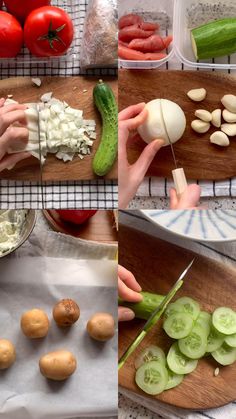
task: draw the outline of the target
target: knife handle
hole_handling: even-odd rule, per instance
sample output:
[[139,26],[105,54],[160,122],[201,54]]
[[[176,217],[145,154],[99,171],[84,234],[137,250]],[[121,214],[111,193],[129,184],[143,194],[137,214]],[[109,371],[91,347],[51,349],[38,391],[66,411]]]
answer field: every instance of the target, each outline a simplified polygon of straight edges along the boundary
[[178,198],[180,198],[187,188],[188,185],[187,182],[183,168],[180,168],[173,170],[172,173],[175,187]]

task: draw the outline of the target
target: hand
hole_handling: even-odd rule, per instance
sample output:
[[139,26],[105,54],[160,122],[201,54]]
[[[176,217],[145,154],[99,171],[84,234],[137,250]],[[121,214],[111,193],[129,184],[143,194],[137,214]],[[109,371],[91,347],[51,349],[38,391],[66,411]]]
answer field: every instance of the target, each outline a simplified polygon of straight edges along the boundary
[[129,165],[127,157],[127,143],[134,141],[138,138],[140,138],[137,134],[130,138],[130,133],[138,128],[146,120],[148,113],[145,107],[145,103],[141,103],[129,107],[120,112],[118,120],[119,122],[119,209],[125,209],[133,198],[142,182],[149,167],[156,154],[163,145],[164,144],[163,140],[155,140],[146,146],[139,158],[133,165]]
[[188,186],[186,190],[179,199],[177,196],[176,191],[175,189],[171,189],[170,192],[170,209],[172,210],[185,209],[192,209],[197,208],[197,207],[199,203],[201,193],[201,189],[197,184],[188,185]]
[[[12,169],[15,165],[15,164],[24,159],[30,157],[30,153],[26,152],[22,152],[9,155],[8,151],[10,147],[14,147],[14,145],[20,143],[27,144],[29,135],[28,130],[26,127],[27,123],[25,115],[24,110],[27,109],[25,105],[16,104],[12,104],[4,106],[5,99],[1,98],[0,101],[0,171],[7,169]],[[12,125],[17,123],[17,126]]]
[[[141,292],[141,288],[137,281],[132,273],[123,267],[119,265],[118,268],[118,291],[119,297],[128,302],[134,302],[134,303],[142,301],[143,297],[140,293]],[[125,307],[118,307],[118,317],[119,321],[127,321],[132,320],[135,316],[134,312],[130,309]]]

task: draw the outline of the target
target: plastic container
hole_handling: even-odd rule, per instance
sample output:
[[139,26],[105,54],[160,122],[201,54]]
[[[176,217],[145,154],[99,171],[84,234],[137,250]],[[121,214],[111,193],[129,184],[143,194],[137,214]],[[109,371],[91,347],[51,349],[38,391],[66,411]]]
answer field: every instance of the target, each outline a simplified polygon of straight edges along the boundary
[[[157,22],[160,26],[160,34],[163,36],[172,35],[173,31],[174,0],[147,0],[143,1],[135,0],[119,0],[118,5],[119,18],[127,14],[132,13],[136,13],[146,19],[152,22]],[[149,61],[141,61],[127,60],[119,59],[119,67],[123,68],[132,69],[152,69],[157,68],[169,61],[173,54],[173,42],[169,48],[167,57],[161,60]]]
[[194,55],[191,43],[190,30],[193,28],[214,20],[230,17],[236,17],[236,2],[231,0],[224,0],[220,1],[212,0],[201,0],[201,2],[194,0],[175,0],[174,9],[174,50],[176,55],[184,65],[195,68],[229,70],[236,70],[236,54],[232,54],[231,56],[219,57],[207,60],[197,61]]
[[[64,9],[70,16],[73,22],[74,26],[74,38],[72,44],[67,53],[62,56],[56,57],[43,57],[41,58],[33,56],[25,46],[23,46],[21,52],[14,58],[0,58],[0,64],[4,64],[9,65],[16,66],[19,64],[29,64],[27,65],[36,64],[40,64],[55,63],[55,65],[59,64],[60,62],[69,61],[73,59],[76,53],[76,45],[78,45],[78,41],[80,32],[79,21],[79,2],[75,2],[72,0],[52,0],[51,5]],[[4,6],[2,10],[6,10]]]

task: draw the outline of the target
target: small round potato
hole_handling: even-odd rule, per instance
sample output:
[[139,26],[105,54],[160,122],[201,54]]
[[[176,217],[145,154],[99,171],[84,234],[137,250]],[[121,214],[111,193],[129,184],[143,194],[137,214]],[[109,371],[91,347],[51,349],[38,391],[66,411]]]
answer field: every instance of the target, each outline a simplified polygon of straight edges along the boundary
[[21,327],[23,332],[27,337],[32,339],[45,337],[48,333],[49,329],[49,320],[46,313],[43,310],[39,309],[33,309],[29,311],[24,313],[21,318]]
[[77,365],[76,359],[72,353],[66,350],[56,350],[58,351],[51,352],[41,357],[39,361],[39,367],[41,372],[43,376],[49,379],[56,381],[62,381],[68,378],[75,372]]
[[107,313],[95,313],[90,319],[87,324],[87,331],[92,338],[99,341],[106,341],[110,339],[114,336],[115,332],[115,324],[114,319],[111,314]]
[[6,369],[10,367],[15,361],[16,357],[15,348],[13,344],[8,340],[2,339],[0,339],[0,370]]
[[53,309],[53,317],[58,326],[63,327],[69,327],[73,324],[79,319],[80,315],[80,311],[79,307],[74,300],[70,299],[63,299],[56,304]]

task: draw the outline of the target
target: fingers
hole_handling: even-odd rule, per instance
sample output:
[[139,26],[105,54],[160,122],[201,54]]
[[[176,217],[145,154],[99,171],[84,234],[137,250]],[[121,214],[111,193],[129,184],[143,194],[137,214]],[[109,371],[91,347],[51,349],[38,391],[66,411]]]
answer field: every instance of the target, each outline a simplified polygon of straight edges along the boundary
[[[22,123],[26,125],[26,118],[25,114],[23,110],[16,110],[14,111],[9,112],[2,114],[0,114],[0,136],[3,135],[3,134],[9,126],[17,122],[18,122]],[[3,109],[2,107],[1,110]]]
[[4,133],[1,137],[0,140],[0,160],[7,153],[9,149],[17,151],[23,151],[28,141],[29,133],[28,129],[24,127],[16,127],[10,126]]
[[134,117],[141,113],[145,106],[145,103],[138,103],[140,104],[130,106],[120,112],[119,113],[118,117],[119,121],[121,121],[129,119]]
[[136,130],[138,127],[144,123],[148,116],[148,112],[146,108],[144,108],[141,113],[138,114],[138,115],[131,119],[129,119],[126,121],[125,122],[127,129],[130,131]]
[[126,301],[131,302],[139,302],[141,301],[143,297],[142,296],[139,292],[134,291],[127,286],[119,277],[118,280],[118,287],[119,297]]
[[8,155],[0,161],[0,172],[6,169],[10,170],[11,169],[20,161],[28,158],[31,157],[31,154],[27,152],[24,152],[20,153],[15,153],[17,154]]
[[136,280],[134,276],[130,271],[123,267],[124,266],[119,265],[118,268],[118,275],[121,280],[130,288],[134,291],[139,292],[142,290],[140,286]]
[[170,208],[173,209],[192,209],[197,207],[199,203],[201,193],[201,189],[198,184],[193,184],[188,186],[186,190],[178,200],[178,198],[176,194],[176,191],[174,189],[170,194]]
[[4,98],[0,98],[0,108],[2,108],[4,106],[5,100]]
[[134,312],[130,309],[125,307],[119,307],[118,310],[118,320],[121,321],[128,321],[133,320],[135,316]]
[[[10,112],[18,110],[26,110],[28,106],[16,103],[14,103],[12,104],[6,105],[0,109],[0,114],[2,115],[7,113]],[[5,103],[5,99],[3,99],[4,102],[2,103]]]
[[139,158],[133,166],[132,170],[135,174],[135,178],[141,183],[146,173],[156,154],[160,149],[163,146],[164,142],[163,140],[155,140],[145,147],[145,148]]

